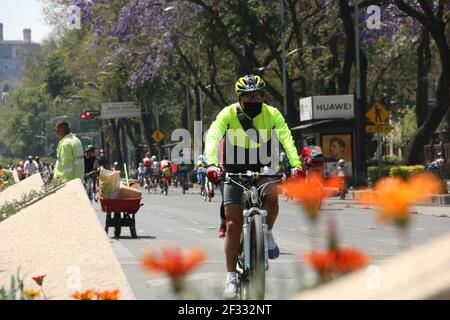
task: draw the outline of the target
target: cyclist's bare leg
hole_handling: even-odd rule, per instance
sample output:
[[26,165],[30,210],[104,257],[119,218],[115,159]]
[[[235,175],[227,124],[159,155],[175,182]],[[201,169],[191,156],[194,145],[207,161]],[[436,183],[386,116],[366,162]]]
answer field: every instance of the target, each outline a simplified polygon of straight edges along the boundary
[[243,218],[242,214],[243,208],[241,204],[231,204],[225,206],[226,226],[226,234],[224,242],[225,252],[226,256],[227,272],[236,272],[236,266],[239,254],[240,254],[240,236],[242,231],[243,225]]
[[277,192],[273,194],[267,195],[267,197],[264,203],[264,207],[266,208],[267,212],[267,219],[266,221],[268,226],[268,230],[272,230],[273,227],[278,215],[279,209],[278,201],[278,197]]

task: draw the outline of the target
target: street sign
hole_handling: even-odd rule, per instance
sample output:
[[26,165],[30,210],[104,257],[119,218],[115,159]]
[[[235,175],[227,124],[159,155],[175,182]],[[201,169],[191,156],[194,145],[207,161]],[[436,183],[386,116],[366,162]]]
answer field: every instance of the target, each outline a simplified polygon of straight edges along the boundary
[[141,110],[139,106],[137,106],[135,102],[132,101],[128,102],[117,102],[103,103],[102,106],[100,119],[104,119],[130,118],[137,118],[141,117]]
[[390,125],[386,125],[383,124],[379,125],[366,125],[366,133],[388,133],[393,130],[393,127]]
[[164,134],[160,131],[159,130],[155,130],[152,135],[152,137],[155,142],[159,142],[164,138]]
[[367,117],[376,125],[380,125],[388,118],[390,113],[389,112],[380,102],[376,101],[366,114]]

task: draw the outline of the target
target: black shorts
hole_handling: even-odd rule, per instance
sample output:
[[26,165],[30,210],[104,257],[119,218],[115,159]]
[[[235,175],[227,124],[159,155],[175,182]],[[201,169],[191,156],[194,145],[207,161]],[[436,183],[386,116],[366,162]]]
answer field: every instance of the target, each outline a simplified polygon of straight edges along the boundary
[[[224,183],[223,201],[225,206],[233,204],[243,204],[243,188],[234,183],[230,181]],[[270,197],[278,199],[278,192],[277,185],[274,181],[274,183],[268,184],[262,191]],[[258,184],[259,186],[265,183],[274,180],[272,179],[261,179]]]

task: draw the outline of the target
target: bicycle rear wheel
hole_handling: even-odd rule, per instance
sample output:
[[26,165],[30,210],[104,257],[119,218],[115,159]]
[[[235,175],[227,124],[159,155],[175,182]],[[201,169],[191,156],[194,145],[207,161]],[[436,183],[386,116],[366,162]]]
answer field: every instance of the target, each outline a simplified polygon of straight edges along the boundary
[[244,299],[259,300],[263,300],[265,296],[265,258],[264,235],[262,222],[262,218],[258,215],[254,215],[251,222],[250,239],[250,268],[248,276],[248,281],[246,285]]

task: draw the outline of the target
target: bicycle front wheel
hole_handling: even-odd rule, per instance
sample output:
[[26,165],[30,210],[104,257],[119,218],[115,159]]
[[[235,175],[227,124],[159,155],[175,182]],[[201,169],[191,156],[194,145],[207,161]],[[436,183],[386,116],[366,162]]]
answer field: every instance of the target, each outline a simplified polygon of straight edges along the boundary
[[265,256],[264,233],[263,228],[262,219],[260,215],[254,215],[251,222],[250,241],[250,256],[251,261],[249,273],[249,277],[248,298],[260,300],[264,299],[265,295]]

